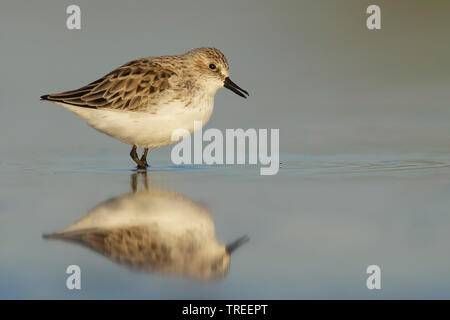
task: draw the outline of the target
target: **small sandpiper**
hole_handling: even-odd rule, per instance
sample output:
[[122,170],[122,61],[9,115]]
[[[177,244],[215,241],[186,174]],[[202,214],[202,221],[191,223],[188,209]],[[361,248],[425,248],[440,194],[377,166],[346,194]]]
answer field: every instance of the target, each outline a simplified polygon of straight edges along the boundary
[[[194,121],[201,121],[203,126],[209,120],[213,111],[215,94],[219,88],[224,87],[245,98],[249,93],[230,80],[228,63],[222,52],[214,48],[198,48],[177,56],[148,57],[130,61],[99,79],[79,89],[41,96],[41,100],[51,101],[73,112],[97,130],[133,146],[130,155],[140,169],[148,168],[147,157],[148,150],[177,142],[172,139],[173,130],[184,129],[192,133],[194,129]],[[136,151],[137,147],[145,148],[140,159]]]

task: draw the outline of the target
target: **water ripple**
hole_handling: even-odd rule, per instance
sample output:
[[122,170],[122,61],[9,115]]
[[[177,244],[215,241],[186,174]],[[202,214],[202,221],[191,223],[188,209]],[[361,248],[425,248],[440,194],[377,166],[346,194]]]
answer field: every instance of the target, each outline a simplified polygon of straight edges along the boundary
[[387,173],[407,171],[412,173],[433,170],[450,169],[450,161],[441,161],[422,159],[382,160],[378,161],[346,161],[342,160],[338,161],[328,161],[322,158],[319,160],[315,161],[311,159],[306,160],[288,161],[283,162],[283,169],[292,170],[299,170],[308,173],[370,173]]

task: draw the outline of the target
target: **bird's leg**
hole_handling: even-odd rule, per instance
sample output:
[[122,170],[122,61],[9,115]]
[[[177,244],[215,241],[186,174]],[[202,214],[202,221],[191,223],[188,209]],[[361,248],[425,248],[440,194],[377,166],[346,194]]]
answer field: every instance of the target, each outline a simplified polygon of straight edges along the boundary
[[134,194],[135,192],[136,194],[137,188],[137,174],[135,173],[134,172],[131,176],[131,186]]
[[144,148],[144,151],[140,159],[141,162],[145,164],[145,166],[149,166],[147,162],[147,160],[148,148]]
[[146,190],[150,189],[149,188],[148,184],[147,171],[143,171],[145,172],[142,172],[142,180],[143,180],[142,182],[145,189]]
[[149,189],[148,186],[147,171],[137,171],[139,172],[134,172],[131,176],[131,187],[133,191],[133,193],[136,193],[138,191],[139,177],[140,176],[142,176],[142,183],[146,191],[147,190]]
[[146,164],[144,163],[139,159],[136,150],[137,148],[134,144],[130,153],[131,158],[136,162],[138,169],[144,169],[146,168]]

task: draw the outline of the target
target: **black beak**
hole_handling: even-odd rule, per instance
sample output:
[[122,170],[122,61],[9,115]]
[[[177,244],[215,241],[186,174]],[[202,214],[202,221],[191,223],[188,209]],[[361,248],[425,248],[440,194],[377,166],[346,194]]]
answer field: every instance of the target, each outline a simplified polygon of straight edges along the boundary
[[[247,91],[239,87],[238,85],[231,81],[229,77],[226,77],[224,83],[224,87],[230,90],[244,98],[248,98],[246,97],[250,94]],[[246,95],[243,94],[245,93]]]
[[227,245],[226,246],[226,251],[229,255],[230,254],[241,246],[245,243],[249,241],[249,237],[246,235],[245,235],[232,242]]

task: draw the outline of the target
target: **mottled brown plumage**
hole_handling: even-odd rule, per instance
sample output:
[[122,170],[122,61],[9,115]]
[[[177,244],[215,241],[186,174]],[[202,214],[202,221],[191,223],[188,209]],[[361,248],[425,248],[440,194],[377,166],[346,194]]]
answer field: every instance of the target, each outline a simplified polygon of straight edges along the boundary
[[201,50],[203,54],[209,61],[218,61],[222,67],[228,70],[228,63],[224,55],[218,50],[214,48],[200,48],[179,56],[167,56],[143,58],[131,61],[118,68],[99,79],[81,88],[64,92],[42,96],[42,99],[55,102],[65,103],[71,105],[90,108],[105,108],[132,111],[143,111],[152,110],[151,106],[168,103],[174,100],[189,96],[188,91],[198,88],[195,82],[195,69],[200,70],[205,68],[204,59],[195,59],[193,63],[188,63],[190,55],[197,53]]
[[[169,99],[164,99],[164,92],[170,88],[169,79],[177,75],[175,71],[161,65],[154,61],[146,59],[139,59],[126,64],[92,83],[79,89],[56,94],[49,95],[46,100],[60,102],[82,107],[97,108],[106,108],[131,111],[137,111],[142,110],[151,105],[155,105],[159,101]],[[183,91],[182,87],[177,86],[177,91]]]
[[171,263],[171,250],[164,242],[160,241],[160,236],[156,227],[153,233],[149,233],[148,228],[140,226],[130,226],[130,227],[106,229],[97,228],[59,234],[55,234],[52,238],[57,238],[75,242],[84,245],[109,258],[119,263],[136,270],[145,271],[153,271],[162,268],[163,266]]

